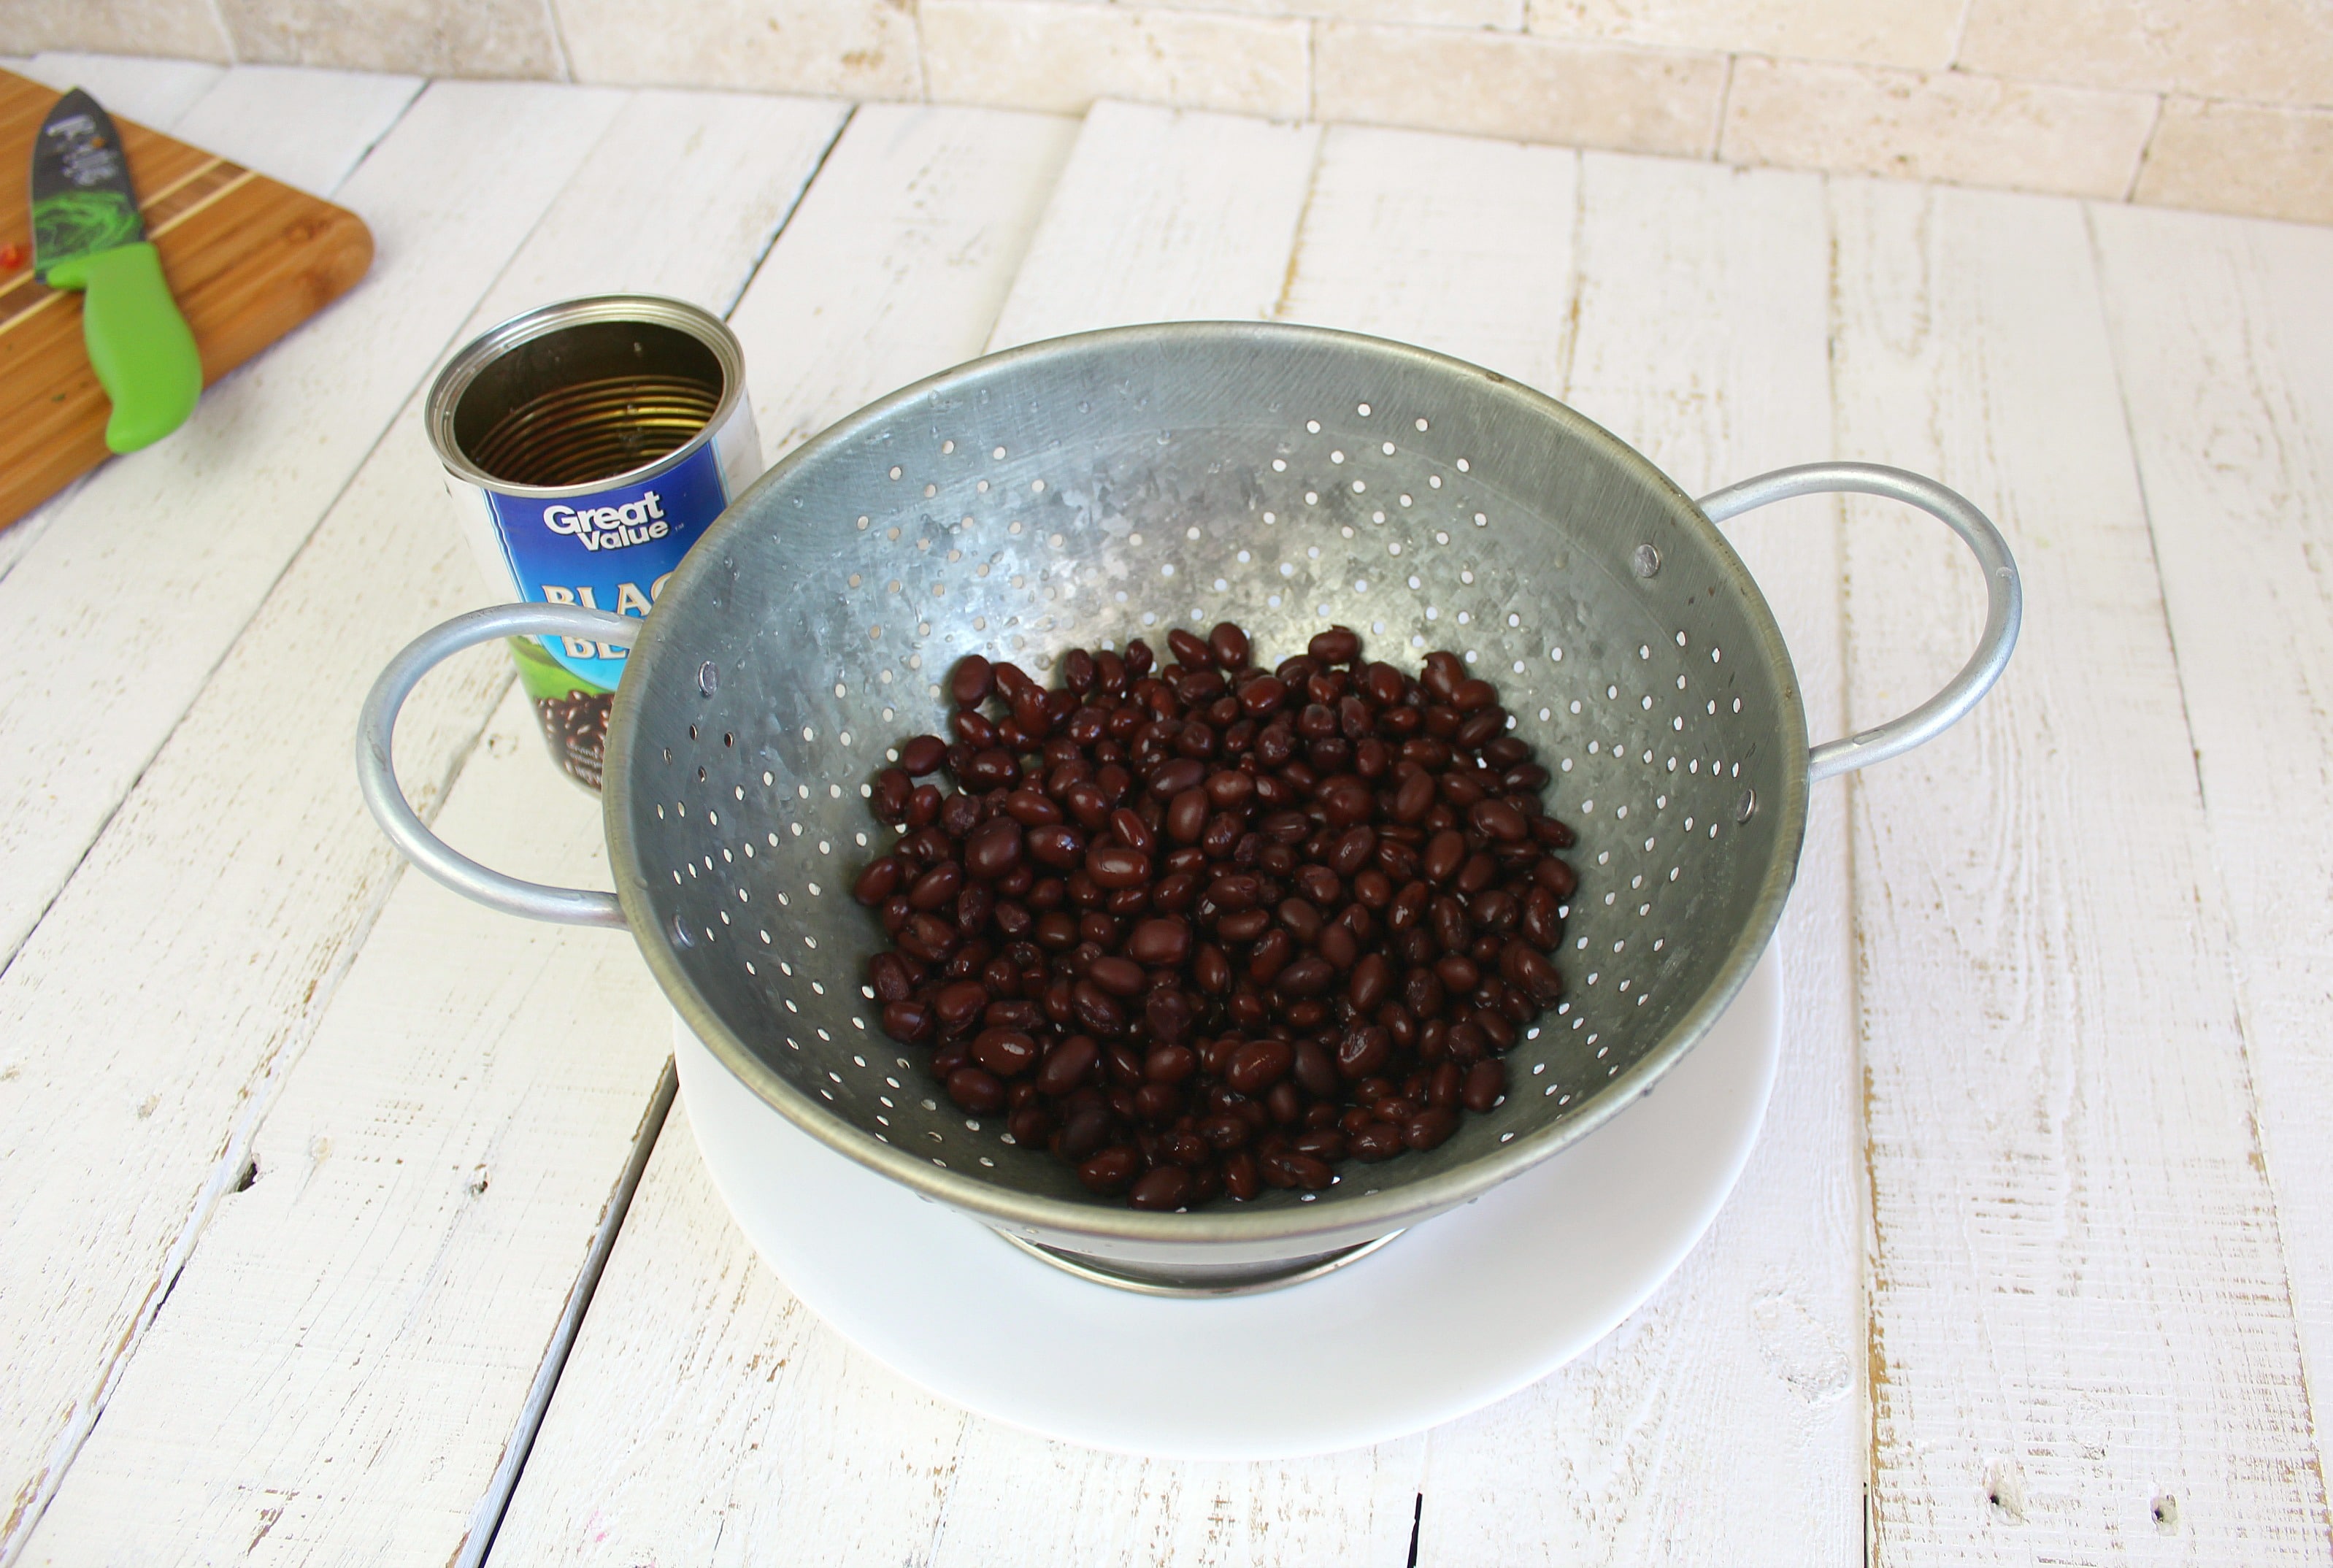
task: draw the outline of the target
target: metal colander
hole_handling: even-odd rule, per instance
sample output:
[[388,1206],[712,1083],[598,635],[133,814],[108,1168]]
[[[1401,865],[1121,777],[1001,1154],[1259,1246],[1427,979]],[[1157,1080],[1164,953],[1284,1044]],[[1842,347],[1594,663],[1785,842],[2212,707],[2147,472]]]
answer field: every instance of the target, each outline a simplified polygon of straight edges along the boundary
[[[1695,504],[1637,452],[1570,409],[1496,375],[1418,349],[1343,333],[1278,325],[1200,323],[1120,329],[1037,344],[949,370],[850,417],[779,464],[724,515],[663,589],[647,625],[554,606],[508,606],[449,621],[398,656],[369,703],[359,754],[370,800],[393,838],[432,875],[514,914],[629,927],[684,1022],[775,1111],[849,1157],[1080,1266],[1156,1288],[1224,1289],[1287,1281],[1486,1190],[1586,1134],[1649,1088],[1707,1031],[1747,977],[1778,921],[1799,857],[1810,781],[1916,746],[1970,707],[2002,669],[2016,634],[2020,592],[2005,544],[1976,508],[1927,479],[1844,463],[1769,475]],[[1436,1149],[1374,1166],[1348,1161],[1326,1192],[1278,1191],[1189,1214],[1141,1214],[1087,1193],[1064,1165],[951,1104],[916,1056],[882,1035],[863,969],[885,936],[847,890],[893,834],[869,812],[869,782],[909,736],[945,729],[946,669],[973,651],[1051,677],[1063,651],[1239,621],[1268,666],[1334,622],[1359,630],[1368,655],[1410,666],[1447,647],[1498,688],[1515,731],[1551,772],[1548,808],[1576,829],[1578,883],[1558,957],[1569,991],[1509,1052],[1507,1099]],[[487,871],[431,837],[396,794],[388,752],[395,709],[419,673],[456,647],[497,636],[556,631],[637,641],[609,728],[604,806],[618,897],[542,888]],[[1903,720],[1810,753],[1792,665],[1764,599],[1710,520],[1817,489],[1890,494],[1942,517],[1968,541],[1988,574],[1991,616],[1978,653],[1942,693]]]

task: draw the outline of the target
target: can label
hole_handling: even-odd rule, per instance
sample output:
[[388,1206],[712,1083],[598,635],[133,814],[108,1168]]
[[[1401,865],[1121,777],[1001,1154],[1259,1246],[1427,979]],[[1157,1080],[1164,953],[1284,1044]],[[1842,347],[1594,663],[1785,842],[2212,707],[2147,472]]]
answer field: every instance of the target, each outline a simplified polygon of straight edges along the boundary
[[[552,500],[504,494],[447,474],[446,486],[489,587],[497,596],[532,602],[571,603],[644,618],[687,550],[759,473],[761,451],[749,404],[741,398],[716,428],[676,464],[635,482]],[[536,708],[553,755],[570,774],[591,788],[599,788],[610,707],[627,657],[626,649],[589,640],[551,636],[509,640],[523,688]]]
[[[723,322],[692,304],[647,296],[607,295],[543,306],[485,332],[450,361],[431,389],[423,415],[464,530],[494,597],[645,617],[686,553],[761,471],[761,449],[744,389],[742,351]],[[629,657],[625,647],[580,637],[513,638],[509,646],[553,756],[578,781],[599,787],[612,698]]]
[[[485,493],[507,568],[520,597],[527,601],[563,603],[643,617],[686,553],[729,502],[714,445],[700,447],[677,467],[642,483],[553,502]],[[545,637],[538,641],[554,661],[595,689],[612,690],[622,672],[623,648],[572,637]]]

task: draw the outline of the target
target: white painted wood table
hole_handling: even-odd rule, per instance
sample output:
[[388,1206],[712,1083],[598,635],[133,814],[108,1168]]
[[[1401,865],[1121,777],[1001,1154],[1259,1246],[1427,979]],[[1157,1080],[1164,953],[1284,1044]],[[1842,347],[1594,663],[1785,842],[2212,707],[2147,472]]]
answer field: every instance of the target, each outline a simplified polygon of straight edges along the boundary
[[[2317,1406],[2333,1385],[2333,231],[2037,197],[1100,105],[1088,118],[48,56],[18,66],[349,205],[374,227],[379,259],[360,289],[209,394],[186,431],[100,470],[0,544],[0,1563],[2325,1563],[2333,1557]],[[1414,341],[1483,363],[1578,405],[1697,490],[1794,460],[1860,457],[1937,474],[1997,518],[2026,571],[2028,630],[2010,675],[1972,721],[1911,758],[1820,788],[1781,943],[1790,1005],[1785,1062],[1762,1142],[1720,1220],[1672,1281],[1587,1356],[1491,1410],[1397,1443],[1284,1465],[1153,1463],[1043,1442],[931,1400],[845,1346],[760,1265],[715,1197],[666,1081],[667,1013],[627,940],[494,918],[401,869],[358,803],[349,745],[360,694],[396,646],[483,594],[445,512],[417,405],[435,366],[478,328],[542,301],[599,289],[658,290],[724,311],[742,338],[771,458],[878,393],[990,348],[1116,322],[1213,316],[1319,322]],[[1980,589],[1948,540],[1876,504],[1801,501],[1734,531],[1787,630],[1818,731],[1887,717],[1955,668],[1981,618]],[[406,783],[445,834],[514,871],[589,885],[607,875],[594,806],[552,774],[499,650],[479,650],[424,686],[399,730]]]

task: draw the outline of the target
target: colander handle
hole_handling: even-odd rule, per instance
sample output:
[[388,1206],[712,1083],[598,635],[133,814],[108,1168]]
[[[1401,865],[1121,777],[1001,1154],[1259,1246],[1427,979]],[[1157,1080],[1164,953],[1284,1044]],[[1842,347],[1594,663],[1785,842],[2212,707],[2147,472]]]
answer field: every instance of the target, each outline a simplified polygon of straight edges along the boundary
[[394,725],[404,700],[427,670],[461,649],[510,636],[565,634],[629,647],[640,633],[642,620],[579,607],[531,603],[497,606],[456,617],[422,634],[394,657],[378,678],[362,707],[357,738],[357,769],[364,800],[387,836],[417,867],[452,890],[503,912],[544,921],[624,928],[628,926],[614,894],[537,884],[493,871],[456,851],[430,831],[405,799],[395,777],[391,750]]
[[1988,593],[1987,620],[1976,649],[1954,678],[1918,708],[1878,726],[1813,747],[1809,761],[1810,782],[1860,768],[1895,756],[1933,739],[1971,710],[2003,672],[2018,637],[2022,611],[2021,582],[2004,538],[1978,507],[1938,482],[1904,470],[1866,463],[1831,462],[1786,467],[1734,484],[1701,499],[1697,505],[1715,523],[1778,501],[1816,493],[1858,493],[1896,499],[1929,514],[1949,525],[1973,551],[1985,573]]

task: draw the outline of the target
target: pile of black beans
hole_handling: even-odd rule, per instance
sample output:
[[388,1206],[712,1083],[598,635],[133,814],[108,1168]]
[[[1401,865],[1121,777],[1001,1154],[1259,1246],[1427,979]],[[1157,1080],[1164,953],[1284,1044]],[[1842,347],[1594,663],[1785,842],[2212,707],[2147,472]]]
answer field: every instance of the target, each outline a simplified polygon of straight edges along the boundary
[[1006,1113],[1012,1138],[1071,1163],[1086,1188],[1147,1209],[1176,1210],[1272,1188],[1325,1189],[1340,1160],[1379,1161],[1446,1141],[1465,1112],[1490,1112],[1506,1092],[1503,1054],[1564,986],[1552,960],[1576,876],[1553,852],[1574,840],[1540,799],[1549,775],[1509,726],[1495,689],[1447,650],[1429,654],[1417,676],[1364,658],[1357,633],[1334,627],[1271,671],[1252,665],[1247,634],[1225,622],[1205,638],[1172,630],[1166,668],[1139,639],[1122,653],[1070,651],[1051,690],[1015,666],[968,656],[950,674],[955,741],[919,735],[872,782],[872,810],[903,834],[856,878],[855,897],[878,911],[893,946],[871,958],[866,975],[891,1038],[932,1051],[930,1067],[956,1105],[977,1117]]
[[601,787],[606,734],[612,704],[612,694],[572,691],[564,698],[537,698],[534,705],[553,755],[571,774],[595,791]]

